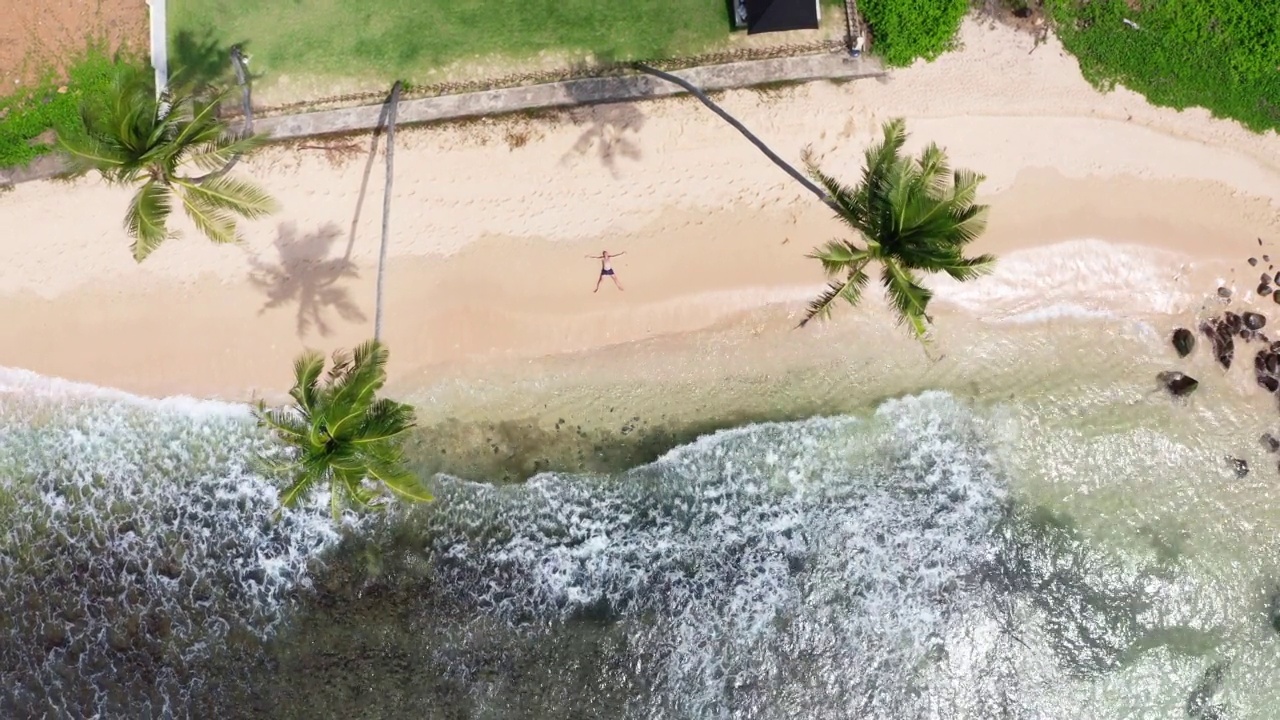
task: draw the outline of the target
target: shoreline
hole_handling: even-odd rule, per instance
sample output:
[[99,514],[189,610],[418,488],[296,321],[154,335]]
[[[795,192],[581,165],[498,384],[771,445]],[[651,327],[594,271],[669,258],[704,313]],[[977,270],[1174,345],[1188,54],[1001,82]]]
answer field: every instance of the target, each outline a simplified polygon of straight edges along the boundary
[[[515,118],[404,130],[400,135],[385,311],[392,387],[414,388],[436,377],[480,375],[494,367],[703,332],[749,314],[767,336],[782,332],[824,278],[805,252],[843,231],[824,208],[724,124],[687,97],[641,103],[580,108],[545,119]],[[1083,239],[1129,244],[1186,258],[1163,276],[1119,265],[1066,272],[1053,266],[1020,269],[1023,291],[996,277],[962,287],[941,286],[936,303],[958,302],[985,313],[988,291],[1029,309],[1097,291],[1096,302],[1119,304],[1190,273],[1198,292],[1210,293],[1219,277],[1250,289],[1245,258],[1280,244],[1280,136],[1258,136],[1202,112],[1154,109],[1123,89],[1103,96],[1089,87],[1055,39],[1027,57],[1029,37],[967,21],[961,51],[897,72],[888,83],[815,84],[779,90],[726,92],[722,104],[793,162],[808,143],[826,171],[856,179],[862,151],[889,117],[907,117],[911,152],[932,141],[947,149],[955,165],[986,174],[981,201],[992,204],[990,228],[973,249],[1001,256]],[[382,172],[367,173],[367,137],[327,151],[272,147],[245,163],[245,169],[281,200],[279,215],[246,225],[241,247],[215,247],[186,228],[143,265],[133,264],[119,223],[130,193],[91,181],[26,184],[0,196],[0,213],[15,231],[0,240],[9,261],[0,274],[0,365],[156,397],[179,394],[230,400],[282,398],[290,385],[292,359],[302,350],[347,348],[371,336]],[[626,293],[607,286],[591,295],[596,269],[583,255],[627,250],[616,265]],[[1083,287],[1098,273],[1130,273],[1155,286]],[[840,308],[833,325],[840,326],[873,311]]]

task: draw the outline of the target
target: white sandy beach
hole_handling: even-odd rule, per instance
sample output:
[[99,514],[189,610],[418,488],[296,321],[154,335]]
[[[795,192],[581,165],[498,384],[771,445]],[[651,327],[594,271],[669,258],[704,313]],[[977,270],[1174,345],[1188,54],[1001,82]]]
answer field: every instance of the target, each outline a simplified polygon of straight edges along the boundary
[[[767,305],[760,331],[781,338],[822,278],[806,251],[842,231],[826,210],[721,121],[689,98],[581,109],[546,119],[513,118],[399,131],[386,311],[393,379],[403,382],[485,360],[512,362],[701,330]],[[1259,270],[1243,264],[1249,255],[1280,251],[1280,136],[1255,134],[1199,110],[1156,109],[1126,89],[1100,95],[1084,81],[1073,58],[1053,39],[1033,52],[1030,36],[968,21],[962,50],[874,81],[726,93],[721,104],[791,161],[809,144],[827,171],[856,180],[862,152],[887,118],[906,117],[914,149],[932,140],[948,149],[955,164],[985,172],[984,199],[992,205],[990,230],[975,250],[1008,253],[1065,241],[1089,239],[1149,246],[1186,257],[1167,280],[1185,292],[1183,299],[1137,293],[1128,282],[1159,283],[1160,277],[1070,271],[1073,261],[1030,268],[1015,255],[996,275],[965,288],[950,305],[981,315],[1023,302],[1008,273],[1039,280],[1035,293],[1090,295],[1147,312],[1184,312],[1220,277],[1251,290]],[[329,351],[371,337],[383,169],[377,157],[361,200],[369,138],[354,138],[354,153],[280,147],[268,149],[237,170],[258,179],[282,204],[276,217],[244,225],[243,247],[214,247],[180,221],[182,234],[141,265],[133,263],[121,222],[130,193],[91,181],[25,184],[1,195],[0,364],[151,395],[187,394],[235,399],[278,395],[289,386],[291,360],[304,346]],[[615,264],[626,293],[606,285],[592,295],[598,266],[583,256],[603,250],[628,252]],[[357,211],[350,270],[343,264]]]

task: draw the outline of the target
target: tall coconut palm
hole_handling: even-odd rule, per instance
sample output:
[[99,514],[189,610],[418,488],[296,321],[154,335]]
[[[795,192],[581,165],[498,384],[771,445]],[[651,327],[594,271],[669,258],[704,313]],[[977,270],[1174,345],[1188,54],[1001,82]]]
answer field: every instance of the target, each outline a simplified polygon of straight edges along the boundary
[[[220,97],[204,100],[193,97],[180,88],[172,88],[157,96],[153,77],[139,68],[126,65],[119,68],[106,100],[83,106],[81,112],[86,131],[59,137],[75,172],[97,171],[108,183],[139,187],[126,213],[125,226],[134,241],[130,249],[139,263],[173,235],[167,225],[175,203],[180,205],[201,233],[217,244],[237,241],[236,216],[254,220],[275,210],[275,202],[255,184],[225,176],[225,172],[243,154],[263,144],[265,137],[233,134],[217,116]],[[206,172],[202,175],[192,175],[185,171],[195,168]]]
[[862,247],[848,240],[835,240],[808,255],[820,261],[829,277],[838,278],[811,304],[799,326],[805,326],[815,318],[827,318],[838,299],[856,306],[869,279],[865,269],[873,262],[882,265],[881,282],[900,321],[908,326],[916,337],[924,338],[930,321],[926,308],[933,294],[921,285],[915,271],[943,272],[960,281],[970,280],[990,270],[996,258],[990,255],[964,257],[963,248],[984,231],[987,207],[975,203],[977,188],[984,177],[969,170],[950,170],[945,152],[932,144],[917,158],[904,157],[901,152],[906,140],[905,122],[899,118],[885,123],[883,141],[867,150],[862,180],[857,186],[847,187],[825,173],[806,155],[807,176],[783,160],[738,121],[687,80],[639,63],[636,69],[682,87],[736,129],[772,161],[832,209],[837,218],[861,237]]
[[385,383],[388,349],[374,339],[359,346],[353,353],[337,352],[323,384],[321,378],[325,363],[323,355],[309,350],[294,361],[295,383],[290,392],[294,405],[270,410],[261,402],[254,415],[285,447],[284,457],[261,458],[269,472],[284,476],[287,482],[280,494],[281,507],[292,507],[322,484],[331,490],[331,510],[336,519],[347,504],[365,509],[379,504],[378,486],[405,500],[419,502],[433,499],[417,478],[403,466],[402,436],[415,425],[413,407],[375,396]]
[[921,285],[915,271],[942,272],[959,281],[968,281],[991,270],[996,258],[988,254],[965,258],[963,249],[985,230],[987,206],[975,204],[977,188],[984,177],[971,171],[950,169],[945,152],[932,143],[915,158],[900,154],[906,140],[905,123],[898,118],[884,124],[882,141],[867,150],[861,183],[850,188],[823,172],[806,157],[809,174],[821,185],[836,210],[837,218],[861,238],[862,247],[848,240],[833,240],[808,256],[819,260],[832,281],[827,290],[810,304],[801,326],[816,318],[828,317],[835,302],[842,300],[856,306],[868,281],[867,266],[874,262],[882,266],[881,283],[900,322],[907,325],[916,337],[924,337],[931,319],[926,312],[932,293]]

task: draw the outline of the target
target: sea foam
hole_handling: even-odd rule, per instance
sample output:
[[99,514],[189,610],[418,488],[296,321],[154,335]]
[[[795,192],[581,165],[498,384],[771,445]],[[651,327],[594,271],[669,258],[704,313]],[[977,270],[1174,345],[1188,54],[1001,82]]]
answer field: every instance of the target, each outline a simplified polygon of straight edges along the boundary
[[181,398],[152,400],[13,370],[0,371],[0,575],[0,668],[5,668],[0,707],[6,717],[79,717],[94,716],[165,717],[182,714],[183,698],[216,676],[207,663],[240,647],[249,653],[278,626],[295,590],[308,585],[308,564],[337,538],[328,517],[315,510],[287,513],[276,523],[270,519],[278,506],[274,487],[251,470],[250,459],[266,442],[243,406]]
[[985,320],[1016,323],[1039,322],[1062,318],[1111,319],[1120,316],[1175,313],[1203,300],[1204,288],[1193,288],[1186,271],[1191,261],[1184,255],[1148,247],[1084,239],[1011,252],[1000,256],[992,274],[962,283],[943,275],[932,275],[926,283],[935,291],[935,302],[958,307]]

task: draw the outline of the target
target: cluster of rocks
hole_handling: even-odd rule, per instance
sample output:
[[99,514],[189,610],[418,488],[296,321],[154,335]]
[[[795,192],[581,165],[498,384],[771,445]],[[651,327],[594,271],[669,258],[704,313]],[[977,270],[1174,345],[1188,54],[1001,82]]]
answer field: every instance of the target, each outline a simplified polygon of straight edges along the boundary
[[[1201,322],[1198,329],[1211,346],[1213,357],[1225,369],[1231,369],[1239,343],[1258,343],[1263,346],[1254,353],[1253,361],[1255,378],[1259,386],[1271,394],[1280,394],[1280,340],[1273,342],[1264,331],[1268,319],[1260,313],[1248,311],[1239,314],[1229,310]],[[1183,397],[1196,390],[1199,383],[1195,378],[1179,371],[1170,370],[1159,373],[1157,379],[1167,392],[1176,397]],[[1186,358],[1195,351],[1197,335],[1187,328],[1174,328],[1170,341],[1180,358]],[[1273,282],[1280,286],[1280,274],[1262,273],[1257,291],[1259,297],[1272,297],[1274,302],[1280,305],[1280,287],[1273,287]],[[1249,472],[1248,463],[1242,459],[1228,457],[1227,460],[1237,477],[1244,477]],[[1260,440],[1265,449],[1272,453],[1280,452],[1280,440],[1269,433],[1264,433]],[[1219,287],[1217,293],[1224,302],[1230,302],[1232,294],[1231,288]],[[1251,256],[1248,260],[1249,265],[1258,266],[1259,259]],[[1262,255],[1262,262],[1270,262],[1269,255]]]

